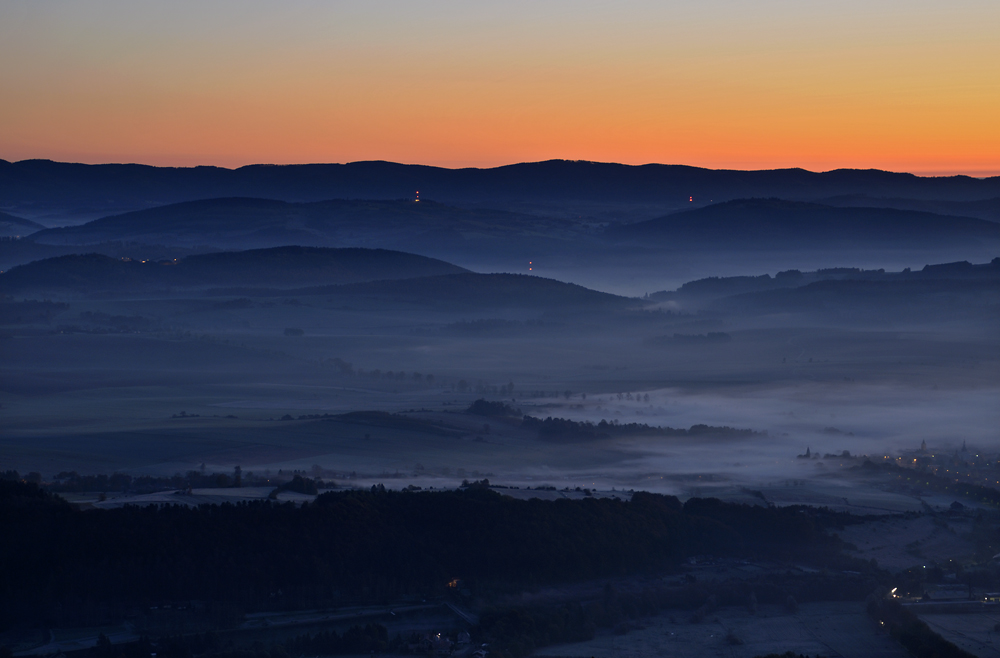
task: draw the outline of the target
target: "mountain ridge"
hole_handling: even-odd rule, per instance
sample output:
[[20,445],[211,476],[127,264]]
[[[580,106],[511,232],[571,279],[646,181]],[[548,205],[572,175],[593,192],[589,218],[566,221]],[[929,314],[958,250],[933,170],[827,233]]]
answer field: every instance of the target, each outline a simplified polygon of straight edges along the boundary
[[45,207],[69,214],[83,208],[128,211],[196,199],[233,196],[259,196],[289,201],[315,201],[334,198],[371,199],[412,198],[418,189],[423,197],[447,203],[471,203],[506,209],[530,203],[572,204],[602,203],[629,206],[642,203],[681,208],[692,198],[697,204],[751,196],[775,196],[805,200],[853,194],[959,201],[979,200],[1000,197],[1000,177],[974,178],[967,176],[929,177],[870,169],[841,169],[818,173],[799,168],[760,170],[707,169],[685,165],[653,164],[637,165],[561,160],[510,164],[491,168],[449,168],[378,161],[279,165],[249,165],[233,169],[218,167],[159,167],[137,164],[82,164],[40,160],[0,161],[0,206],[8,209]]

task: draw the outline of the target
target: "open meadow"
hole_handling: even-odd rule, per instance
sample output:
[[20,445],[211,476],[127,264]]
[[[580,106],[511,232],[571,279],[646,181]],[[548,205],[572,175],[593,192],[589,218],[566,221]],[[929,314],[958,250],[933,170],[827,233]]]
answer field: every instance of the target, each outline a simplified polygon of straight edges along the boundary
[[539,651],[535,655],[570,658],[592,656],[596,658],[614,658],[665,657],[693,658],[707,656],[730,658],[749,658],[773,653],[782,654],[789,651],[797,654],[826,656],[832,658],[852,658],[858,656],[877,658],[902,658],[910,654],[876,626],[859,603],[818,603],[801,605],[797,613],[790,613],[776,606],[762,606],[754,616],[742,609],[720,608],[702,623],[692,624],[679,615],[665,615],[642,621],[639,628],[622,635],[606,634],[584,643],[551,646]]

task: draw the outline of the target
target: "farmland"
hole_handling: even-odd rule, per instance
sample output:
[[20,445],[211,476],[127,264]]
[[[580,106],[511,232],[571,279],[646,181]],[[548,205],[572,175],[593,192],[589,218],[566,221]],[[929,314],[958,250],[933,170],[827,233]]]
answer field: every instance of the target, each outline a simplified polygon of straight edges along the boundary
[[641,628],[624,635],[604,634],[588,642],[547,647],[535,654],[539,656],[614,658],[665,657],[690,658],[712,656],[731,658],[749,658],[754,656],[790,651],[803,654],[837,657],[903,658],[910,655],[886,634],[880,632],[865,612],[863,603],[830,602],[801,605],[797,613],[791,613],[778,606],[761,606],[755,616],[743,608],[722,608],[700,624],[689,623],[682,615],[663,615],[643,622]]

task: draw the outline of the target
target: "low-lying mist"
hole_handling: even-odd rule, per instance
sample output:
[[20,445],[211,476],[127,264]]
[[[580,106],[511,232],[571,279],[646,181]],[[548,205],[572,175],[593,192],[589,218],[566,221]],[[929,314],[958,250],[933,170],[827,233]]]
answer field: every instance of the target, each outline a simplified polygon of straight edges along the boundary
[[[925,440],[929,450],[952,452],[964,445],[973,451],[994,451],[1000,440],[1000,387],[969,390],[936,390],[923,386],[917,387],[823,383],[806,383],[776,387],[749,387],[737,390],[697,391],[670,389],[628,392],[631,400],[603,393],[570,400],[555,398],[523,405],[525,413],[598,423],[602,420],[684,428],[699,424],[753,429],[763,433],[739,438],[676,439],[638,436],[615,440],[613,449],[621,455],[617,461],[588,471],[563,474],[568,479],[589,477],[605,486],[631,487],[644,480],[642,487],[678,491],[683,488],[670,481],[672,475],[713,475],[735,484],[750,485],[792,478],[808,478],[827,474],[826,462],[796,459],[808,449],[815,455],[866,455],[876,460],[918,449]],[[656,477],[667,475],[667,482],[657,487]],[[533,477],[542,474],[537,469],[525,468]],[[552,478],[561,476],[551,469]]]

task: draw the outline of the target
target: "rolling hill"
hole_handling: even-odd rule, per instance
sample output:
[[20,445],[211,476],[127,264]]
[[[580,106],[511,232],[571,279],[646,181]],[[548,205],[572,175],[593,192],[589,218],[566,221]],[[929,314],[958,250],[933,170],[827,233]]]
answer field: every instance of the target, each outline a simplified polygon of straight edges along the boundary
[[736,313],[743,317],[758,315],[776,315],[786,318],[794,315],[807,316],[824,323],[838,322],[873,327],[877,324],[910,323],[933,325],[949,323],[964,323],[970,328],[981,323],[991,324],[995,328],[1000,317],[1000,267],[995,267],[993,277],[961,279],[892,277],[881,280],[852,279],[819,281],[802,286],[742,294],[714,301],[708,307],[717,312]]
[[[288,291],[290,295],[322,295],[336,299],[365,299],[388,303],[406,303],[454,309],[489,308],[518,308],[607,310],[635,305],[636,300],[546,278],[520,274],[483,274],[465,273],[391,281],[378,281],[340,286],[329,286]],[[256,294],[273,294],[268,291],[260,291]]]
[[207,245],[223,248],[269,247],[280,244],[339,246],[411,247],[416,243],[459,244],[481,240],[543,240],[575,235],[578,231],[572,224],[563,220],[490,210],[467,210],[427,201],[398,200],[382,201],[332,200],[318,202],[298,203],[252,198],[222,198],[182,203],[101,218],[79,226],[47,229],[34,235],[31,239],[39,244],[62,245],[84,245],[120,240],[152,244],[193,247]]
[[1000,256],[987,263],[973,264],[967,261],[926,265],[920,269],[891,272],[883,269],[834,268],[805,272],[795,270],[782,272],[773,277],[766,274],[758,276],[714,277],[688,282],[676,290],[653,293],[648,298],[654,302],[675,302],[689,312],[708,310],[713,313],[734,314],[744,318],[757,315],[775,315],[787,319],[793,315],[807,315],[822,322],[841,321],[873,327],[876,323],[915,322],[930,324],[974,319],[995,325],[1000,319]]
[[967,261],[941,264],[929,264],[918,270],[897,272],[888,272],[883,269],[869,270],[858,268],[830,268],[807,272],[792,270],[780,272],[773,277],[767,274],[755,276],[711,277],[688,282],[673,291],[662,291],[650,294],[649,299],[656,301],[676,300],[697,301],[707,301],[769,291],[801,288],[815,283],[843,281],[854,282],[926,282],[953,281],[959,286],[967,282],[987,282],[1000,289],[1000,256],[988,263],[972,264]]
[[937,214],[979,218],[996,222],[1000,222],[1000,197],[968,201],[908,199],[904,198],[885,198],[866,195],[846,195],[817,200],[817,203],[831,206],[846,207],[893,208],[904,210],[912,210],[929,212]]
[[93,254],[62,256],[22,265],[0,275],[0,295],[37,294],[137,295],[152,299],[181,293],[225,297],[297,297],[322,296],[327,303],[365,306],[377,309],[400,304],[451,310],[490,308],[576,309],[601,311],[632,306],[637,300],[592,290],[581,286],[540,277],[516,274],[477,274],[442,261],[406,253],[384,250],[283,247],[270,249],[195,255],[173,261],[145,262]]
[[279,247],[270,249],[195,255],[173,261],[146,262],[128,259],[118,259],[97,254],[71,255],[46,259],[16,267],[0,275],[0,291],[9,294],[28,290],[129,291],[242,286],[275,288],[324,284],[340,284],[464,273],[464,269],[446,262],[412,254],[378,249],[335,249],[300,247]]
[[17,237],[26,236],[36,232],[44,228],[43,226],[33,221],[2,212],[0,212],[0,237]]
[[612,241],[624,243],[671,245],[677,247],[703,247],[751,249],[788,249],[846,247],[856,248],[871,247],[909,248],[926,246],[1000,244],[1000,224],[981,219],[940,215],[932,213],[886,208],[840,207],[770,198],[735,200],[636,223],[609,227],[605,235]]

